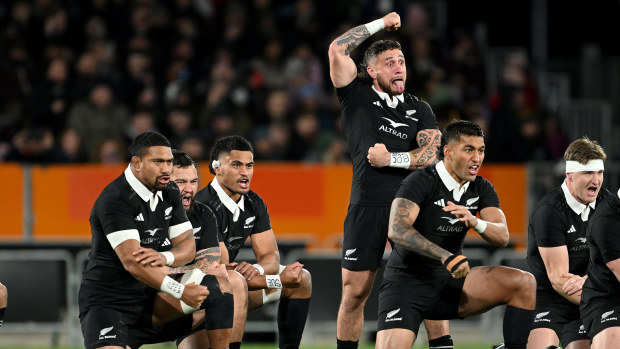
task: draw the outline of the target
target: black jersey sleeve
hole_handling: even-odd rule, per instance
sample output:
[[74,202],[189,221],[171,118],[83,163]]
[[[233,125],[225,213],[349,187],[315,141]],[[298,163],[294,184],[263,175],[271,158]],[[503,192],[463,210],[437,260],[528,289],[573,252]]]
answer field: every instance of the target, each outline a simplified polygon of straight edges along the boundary
[[532,225],[535,237],[537,247],[551,247],[566,246],[566,241],[564,231],[566,231],[566,227],[567,223],[565,218],[558,209],[550,205],[541,205],[536,211],[532,213]]
[[359,78],[355,77],[354,80],[347,85],[339,88],[335,88],[336,94],[340,103],[345,106],[356,105],[358,101],[356,100],[358,96],[358,90],[359,92],[358,86],[361,82]]
[[128,198],[110,193],[101,196],[94,212],[101,225],[106,236],[112,233],[133,229],[137,229],[133,215],[133,211]]
[[403,180],[396,193],[395,197],[399,197],[407,199],[421,206],[428,198],[431,192],[434,181],[426,175],[424,170],[419,171],[415,171],[411,173]]
[[479,188],[480,202],[478,210],[481,210],[488,207],[493,207],[500,208],[500,204],[498,196],[496,191],[493,186],[491,182],[484,178],[478,177],[480,179],[478,185],[479,183]]
[[420,112],[421,116],[418,117],[419,121],[419,130],[430,129],[438,129],[437,119],[432,109],[429,104],[424,101],[420,100],[419,105]]
[[253,229],[251,234],[260,233],[272,229],[270,221],[270,218],[266,204],[260,196],[256,195],[256,221]]
[[203,205],[204,209],[202,212],[201,217],[202,223],[201,236],[196,245],[196,251],[214,247],[219,247],[219,230],[216,217],[212,210],[206,205]]
[[590,222],[590,229],[591,233],[590,238],[594,240],[594,244],[598,247],[601,252],[603,259],[606,263],[620,258],[620,236],[616,232],[620,231],[620,219],[615,216],[606,214],[597,217]]

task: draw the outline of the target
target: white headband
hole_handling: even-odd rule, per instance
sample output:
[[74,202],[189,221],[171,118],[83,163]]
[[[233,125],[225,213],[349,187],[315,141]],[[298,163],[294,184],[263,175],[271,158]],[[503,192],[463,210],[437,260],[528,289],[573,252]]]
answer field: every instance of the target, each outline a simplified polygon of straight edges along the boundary
[[600,159],[589,160],[586,164],[582,164],[576,161],[566,161],[566,173],[583,172],[581,171],[592,172],[597,172],[604,169],[604,160]]

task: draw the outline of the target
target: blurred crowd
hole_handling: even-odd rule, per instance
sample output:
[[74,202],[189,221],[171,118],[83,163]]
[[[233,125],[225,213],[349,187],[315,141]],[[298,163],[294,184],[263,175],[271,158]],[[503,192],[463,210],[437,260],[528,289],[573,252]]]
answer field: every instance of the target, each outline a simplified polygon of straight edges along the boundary
[[[207,159],[211,145],[221,136],[240,134],[250,139],[255,147],[256,160],[276,161],[341,162],[349,161],[339,122],[340,111],[329,77],[327,51],[330,42],[344,31],[394,10],[401,15],[403,26],[398,32],[376,35],[395,38],[402,43],[408,70],[407,90],[427,101],[433,108],[441,127],[449,120],[459,118],[474,120],[486,130],[489,161],[514,162],[558,159],[568,144],[555,116],[540,109],[527,56],[516,54],[509,56],[501,70],[498,87],[491,91],[487,85],[484,48],[478,47],[469,28],[456,28],[445,34],[435,29],[426,7],[409,1],[220,0],[18,0],[0,2],[0,161],[40,163],[122,163],[128,160],[127,146],[136,135],[147,130],[158,130],[169,138],[174,148],[182,149],[199,161]],[[358,60],[365,47],[360,47],[353,57]]]

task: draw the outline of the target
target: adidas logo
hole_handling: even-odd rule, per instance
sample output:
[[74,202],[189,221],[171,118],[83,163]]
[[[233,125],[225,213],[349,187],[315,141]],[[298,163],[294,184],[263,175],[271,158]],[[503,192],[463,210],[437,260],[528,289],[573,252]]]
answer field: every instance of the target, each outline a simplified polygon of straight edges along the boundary
[[135,217],[135,221],[144,221],[144,219],[142,213],[139,214],[139,215]]
[[576,230],[574,226],[575,225],[570,225],[572,226],[568,229],[567,233],[571,233],[576,232]]
[[584,324],[583,326],[582,324],[579,328],[578,333],[580,334],[584,334],[586,333],[585,328]]
[[444,199],[440,199],[440,200],[434,202],[434,204],[441,207],[445,207],[446,206],[445,203]]
[[379,101],[375,101],[374,103],[373,101],[373,105],[375,105],[379,107],[383,108]]
[[167,237],[163,242],[161,246],[170,246],[171,244],[170,240]]

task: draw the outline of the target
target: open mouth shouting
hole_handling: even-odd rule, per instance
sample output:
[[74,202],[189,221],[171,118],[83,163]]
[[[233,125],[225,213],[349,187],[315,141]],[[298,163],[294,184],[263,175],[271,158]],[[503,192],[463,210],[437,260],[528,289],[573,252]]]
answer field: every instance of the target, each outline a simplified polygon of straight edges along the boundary
[[397,94],[400,94],[404,92],[404,82],[402,78],[398,78],[393,80],[392,79],[392,84],[391,84],[394,90],[397,91]]
[[245,190],[248,190],[250,185],[250,180],[247,178],[243,178],[239,179],[237,183],[238,183],[241,188]]
[[181,198],[182,199],[182,203],[184,207],[188,207],[191,205],[193,197],[190,193],[184,193]]
[[480,166],[478,165],[473,165],[469,167],[468,168],[468,174],[473,176],[477,176]]

